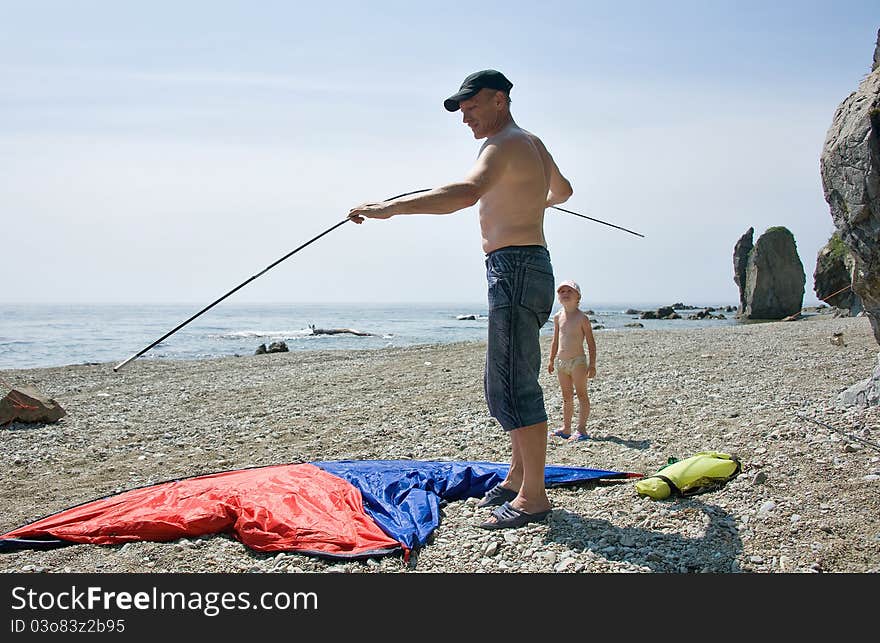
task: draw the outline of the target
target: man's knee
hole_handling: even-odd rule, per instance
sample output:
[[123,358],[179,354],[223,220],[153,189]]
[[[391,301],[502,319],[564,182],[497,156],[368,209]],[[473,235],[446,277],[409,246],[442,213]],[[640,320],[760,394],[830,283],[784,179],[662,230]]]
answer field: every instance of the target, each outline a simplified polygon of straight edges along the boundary
[[547,427],[547,421],[545,420],[537,423],[516,428],[508,432],[519,437],[526,435],[535,434],[539,433],[543,435]]

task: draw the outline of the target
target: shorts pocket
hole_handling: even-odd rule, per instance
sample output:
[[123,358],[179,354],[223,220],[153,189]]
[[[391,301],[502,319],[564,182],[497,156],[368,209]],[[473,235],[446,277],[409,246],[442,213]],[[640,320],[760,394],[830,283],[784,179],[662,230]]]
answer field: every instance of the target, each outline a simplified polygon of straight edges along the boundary
[[510,285],[508,280],[491,270],[487,271],[488,291],[488,306],[489,310],[493,310],[510,306],[511,302],[511,297],[509,291]]
[[523,286],[519,303],[542,317],[548,317],[551,311],[554,299],[554,274],[526,266],[524,270]]

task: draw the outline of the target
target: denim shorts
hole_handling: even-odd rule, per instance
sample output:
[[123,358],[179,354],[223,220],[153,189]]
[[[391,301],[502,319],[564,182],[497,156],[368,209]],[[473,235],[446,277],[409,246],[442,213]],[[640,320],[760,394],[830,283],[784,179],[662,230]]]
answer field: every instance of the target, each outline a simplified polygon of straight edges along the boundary
[[542,245],[504,247],[489,253],[486,258],[489,314],[488,329],[488,342],[484,375],[484,391],[490,415],[498,420],[502,427],[507,431],[547,421],[542,389],[539,383],[539,374],[541,365],[540,330],[548,320],[554,300],[554,277],[549,252]]

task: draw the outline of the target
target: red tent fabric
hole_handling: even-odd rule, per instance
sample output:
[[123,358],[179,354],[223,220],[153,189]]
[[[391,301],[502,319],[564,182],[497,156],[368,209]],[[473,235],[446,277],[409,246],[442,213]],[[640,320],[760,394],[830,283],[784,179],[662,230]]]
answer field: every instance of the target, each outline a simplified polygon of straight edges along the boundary
[[404,549],[401,543],[387,536],[364,511],[361,492],[348,482],[311,464],[295,464],[264,467],[213,474],[133,490],[75,507],[4,534],[2,538],[28,538],[51,537],[75,543],[114,544],[144,540],[165,541],[224,532],[234,534],[244,545],[259,551],[291,551],[332,556],[362,556]]

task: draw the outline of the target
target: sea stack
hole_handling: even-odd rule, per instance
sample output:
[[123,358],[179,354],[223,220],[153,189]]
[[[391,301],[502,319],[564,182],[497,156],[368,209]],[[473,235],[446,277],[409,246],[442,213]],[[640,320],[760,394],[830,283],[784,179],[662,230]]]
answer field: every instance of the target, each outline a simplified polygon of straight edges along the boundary
[[759,320],[780,320],[800,312],[802,308],[805,282],[806,278],[793,235],[786,227],[770,227],[752,247],[751,243],[753,228],[749,229],[737,243],[734,254],[734,279],[740,290],[740,306],[736,316],[744,319]]

